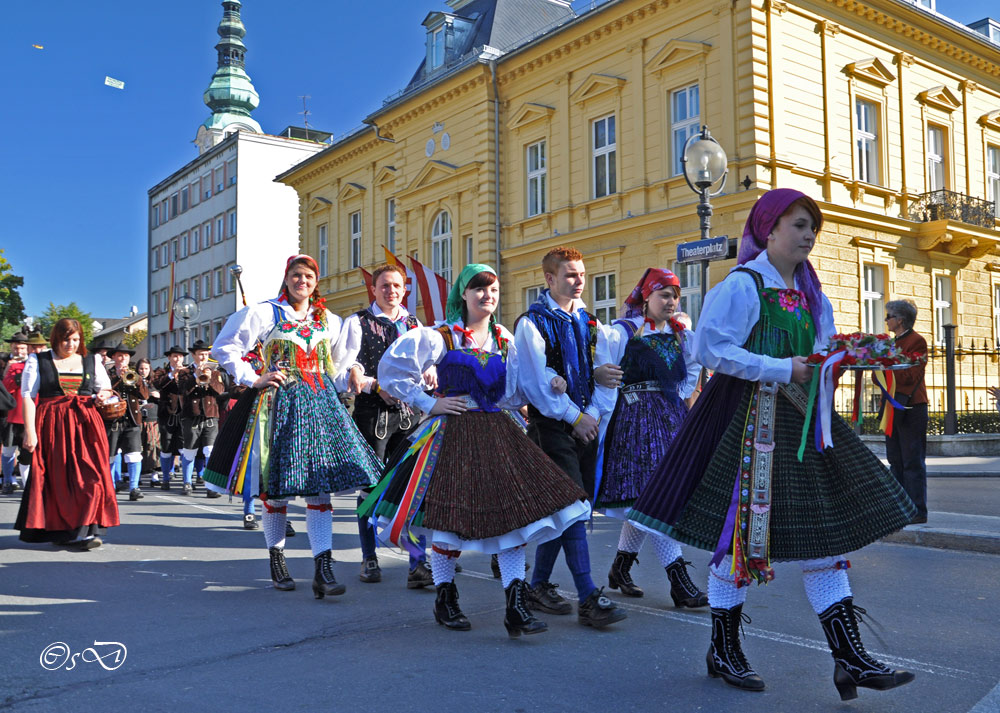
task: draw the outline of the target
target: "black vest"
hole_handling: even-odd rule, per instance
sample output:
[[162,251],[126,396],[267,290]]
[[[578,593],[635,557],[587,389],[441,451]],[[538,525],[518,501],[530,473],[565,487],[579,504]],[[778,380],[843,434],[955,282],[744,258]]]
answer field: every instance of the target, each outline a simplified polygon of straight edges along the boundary
[[[37,355],[39,370],[39,391],[38,396],[41,398],[65,396],[60,384],[58,372],[53,361],[52,352],[42,352]],[[83,357],[83,378],[77,396],[91,396],[94,392],[94,378],[95,366],[94,355],[91,354]]]
[[[368,307],[355,313],[359,320],[362,333],[361,345],[357,360],[364,368],[366,375],[376,375],[379,363],[385,352],[399,335],[396,325],[387,317],[376,317]],[[381,397],[373,393],[361,393],[356,396],[356,407],[372,409],[392,410]],[[408,329],[413,329],[419,326],[418,320],[412,315],[408,315],[405,321]]]

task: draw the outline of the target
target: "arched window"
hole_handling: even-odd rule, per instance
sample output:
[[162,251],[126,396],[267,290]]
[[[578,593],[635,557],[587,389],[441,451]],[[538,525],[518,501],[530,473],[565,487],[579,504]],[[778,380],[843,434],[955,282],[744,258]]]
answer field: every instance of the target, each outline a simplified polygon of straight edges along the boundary
[[452,229],[450,216],[447,211],[442,211],[436,218],[433,225],[431,238],[432,256],[432,269],[450,283],[452,278]]

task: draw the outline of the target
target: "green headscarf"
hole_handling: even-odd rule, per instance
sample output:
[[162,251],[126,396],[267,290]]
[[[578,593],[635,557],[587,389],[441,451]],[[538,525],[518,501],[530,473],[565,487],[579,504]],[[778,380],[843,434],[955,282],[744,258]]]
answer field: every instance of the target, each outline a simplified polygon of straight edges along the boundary
[[[495,271],[489,265],[474,263],[465,266],[454,283],[448,297],[446,308],[446,320],[450,322],[462,321],[462,308],[464,304],[463,294],[469,283],[474,276],[481,272],[487,271],[495,275]],[[491,315],[491,324],[495,320]]]

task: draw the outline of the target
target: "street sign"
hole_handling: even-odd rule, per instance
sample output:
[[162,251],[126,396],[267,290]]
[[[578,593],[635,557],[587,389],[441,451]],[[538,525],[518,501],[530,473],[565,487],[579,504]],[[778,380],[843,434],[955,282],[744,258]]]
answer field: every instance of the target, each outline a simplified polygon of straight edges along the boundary
[[717,237],[677,244],[677,260],[679,263],[698,262],[696,261],[726,259],[729,251],[728,242],[728,236]]

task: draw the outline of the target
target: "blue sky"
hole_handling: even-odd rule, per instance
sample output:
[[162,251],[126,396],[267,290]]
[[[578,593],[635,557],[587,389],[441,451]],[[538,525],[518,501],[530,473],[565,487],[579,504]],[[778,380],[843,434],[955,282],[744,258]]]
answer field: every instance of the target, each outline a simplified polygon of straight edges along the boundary
[[[216,67],[216,28],[223,12],[219,0],[171,0],[157,3],[51,0],[47,2],[5,3],[0,31],[0,167],[0,247],[26,284],[21,292],[29,314],[40,314],[50,301],[61,305],[73,301],[97,317],[123,317],[133,304],[145,311],[147,189],[197,155],[193,142],[198,125],[209,115],[201,97]],[[431,10],[446,9],[443,0],[265,0],[245,0],[242,14],[247,30],[247,69],[262,99],[254,116],[266,131],[276,132],[290,124],[302,125],[300,94],[309,94],[310,125],[339,135],[354,128],[389,95],[406,85],[423,53],[422,19]],[[995,0],[938,0],[939,11],[965,23],[1000,13]],[[103,86],[105,74],[126,82],[124,91]]]

